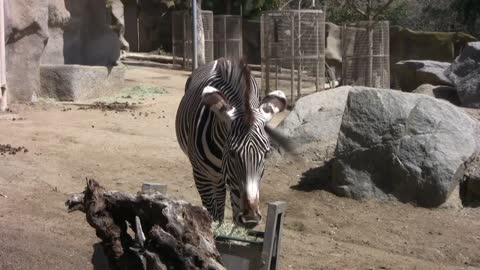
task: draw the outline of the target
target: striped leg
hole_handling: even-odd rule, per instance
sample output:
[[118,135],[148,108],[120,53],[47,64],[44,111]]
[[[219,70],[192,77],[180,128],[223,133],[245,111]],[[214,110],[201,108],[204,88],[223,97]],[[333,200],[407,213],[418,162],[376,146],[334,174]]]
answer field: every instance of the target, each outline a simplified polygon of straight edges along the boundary
[[216,200],[215,202],[216,204],[216,211],[219,222],[224,220],[225,205],[226,197],[226,186],[223,180],[223,178],[216,186],[215,196]]
[[[194,173],[194,178],[196,186],[202,201],[203,206],[207,209],[212,217],[216,221],[223,221],[224,217],[224,205],[225,191],[223,187],[223,190],[219,184],[218,188],[217,185],[209,179],[206,179],[197,174]],[[223,203],[217,203],[223,196]]]

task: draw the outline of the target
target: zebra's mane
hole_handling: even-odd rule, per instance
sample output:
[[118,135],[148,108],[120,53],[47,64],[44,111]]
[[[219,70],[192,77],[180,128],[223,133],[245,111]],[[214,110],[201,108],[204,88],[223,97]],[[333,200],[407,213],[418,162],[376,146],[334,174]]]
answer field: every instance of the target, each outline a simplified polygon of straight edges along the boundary
[[[226,95],[231,97],[235,96],[235,99],[241,102],[241,104],[235,104],[243,106],[243,118],[245,125],[251,127],[254,122],[254,114],[251,103],[252,91],[251,72],[249,67],[246,61],[242,58],[234,61],[223,58],[218,58],[217,61],[217,68],[219,73],[224,75],[229,76],[228,73],[233,74],[239,74],[234,79],[236,84],[237,81],[241,86],[238,92],[231,95]],[[231,77],[229,78],[224,78],[225,80],[229,80],[232,84]]]
[[250,101],[252,92],[251,85],[251,72],[249,67],[245,60],[242,57],[239,62],[239,68],[241,69],[242,73],[242,77],[244,81],[245,85],[244,93],[244,120],[246,125],[248,126],[252,126],[254,121],[254,114],[251,106],[251,102]]

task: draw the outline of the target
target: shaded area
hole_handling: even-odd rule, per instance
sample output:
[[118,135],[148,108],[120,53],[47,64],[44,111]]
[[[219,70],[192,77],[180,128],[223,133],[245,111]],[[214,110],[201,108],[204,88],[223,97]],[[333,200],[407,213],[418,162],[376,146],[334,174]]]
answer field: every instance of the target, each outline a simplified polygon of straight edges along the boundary
[[119,34],[114,32],[112,21],[112,14],[108,12],[105,0],[91,0],[85,1],[65,0],[65,7],[70,13],[71,17],[68,24],[65,28],[63,34],[63,48],[64,64],[70,64],[108,66],[115,66],[116,62],[120,55],[120,41]]
[[332,177],[332,172],[333,160],[330,160],[322,166],[316,168],[312,168],[308,170],[303,173],[298,184],[290,187],[293,189],[299,191],[312,192],[310,191],[321,190],[332,191],[330,185]]
[[465,171],[462,179],[460,182],[460,197],[464,206],[471,207],[480,207],[480,154],[478,153],[464,163]]

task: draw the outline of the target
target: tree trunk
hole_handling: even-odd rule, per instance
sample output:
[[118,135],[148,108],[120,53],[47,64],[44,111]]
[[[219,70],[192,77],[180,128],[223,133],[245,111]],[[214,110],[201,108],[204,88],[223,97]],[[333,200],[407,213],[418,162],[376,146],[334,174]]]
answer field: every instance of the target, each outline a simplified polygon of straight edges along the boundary
[[7,110],[8,106],[7,99],[8,99],[7,94],[6,68],[6,56],[5,37],[6,37],[5,33],[5,29],[9,30],[8,29],[9,25],[10,25],[8,20],[9,16],[8,11],[8,0],[0,0],[0,111],[3,112]]
[[203,21],[202,17],[201,6],[202,2],[203,1],[199,0],[197,2],[197,34],[198,32],[197,39],[198,43],[197,44],[197,60],[198,66],[200,66],[206,63],[205,50],[205,34]]
[[[127,193],[107,191],[94,180],[89,179],[85,192],[71,195],[66,202],[69,211],[81,211],[85,213],[87,221],[96,231],[96,235],[102,240],[102,245],[112,270],[145,270],[149,269],[162,270],[172,269],[193,270],[225,270],[221,263],[220,259],[211,230],[211,217],[203,207],[195,206],[185,202],[172,200],[159,193],[134,195]],[[135,240],[127,232],[129,228],[135,233]]]

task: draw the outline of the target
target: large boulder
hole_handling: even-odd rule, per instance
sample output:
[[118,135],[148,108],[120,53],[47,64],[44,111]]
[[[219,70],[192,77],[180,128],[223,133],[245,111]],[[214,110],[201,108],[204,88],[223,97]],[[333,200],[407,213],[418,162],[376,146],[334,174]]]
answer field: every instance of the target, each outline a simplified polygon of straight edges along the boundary
[[403,202],[414,202],[421,206],[434,207],[444,203],[463,175],[463,165],[480,147],[479,136],[480,124],[459,108],[446,102],[426,96],[387,90],[357,87],[349,92],[335,153],[336,158],[333,167],[331,187],[336,194],[359,199],[366,198],[388,199],[393,196]]
[[444,75],[444,71],[450,66],[450,63],[427,60],[407,60],[405,61],[401,61],[393,65],[393,71],[392,69],[395,85],[395,87],[403,91],[410,92],[423,84],[440,85],[452,86],[452,81]]
[[348,94],[352,88],[348,86],[315,93],[299,99],[296,103],[294,108],[276,129],[287,136],[291,141],[295,143],[295,151],[309,163],[319,166],[325,162],[331,160],[334,156],[338,136]]
[[40,89],[40,79],[39,72],[41,55],[43,54],[48,38],[48,0],[24,0],[20,1],[14,0],[9,0],[5,2],[9,4],[7,9],[6,24],[7,28],[6,39],[6,53],[7,79],[9,91],[9,98],[13,101],[28,102],[37,95]]
[[471,42],[466,46],[462,52],[445,72],[449,79],[454,82],[458,91],[458,95],[463,106],[476,108],[480,108],[480,42]]
[[433,97],[440,99],[446,100],[455,105],[459,106],[460,102],[457,94],[457,90],[453,87],[449,86],[437,86],[429,84],[423,84],[419,86],[419,87],[412,91],[412,93],[421,94]]

